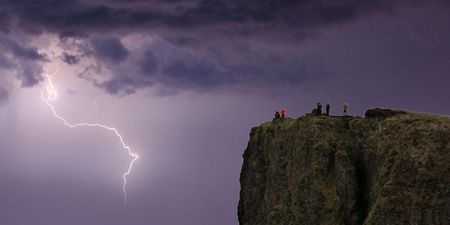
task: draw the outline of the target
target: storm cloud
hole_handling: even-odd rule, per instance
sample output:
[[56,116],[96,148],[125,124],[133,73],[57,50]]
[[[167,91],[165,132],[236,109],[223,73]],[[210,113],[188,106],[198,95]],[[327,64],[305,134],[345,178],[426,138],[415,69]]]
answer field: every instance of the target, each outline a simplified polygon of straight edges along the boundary
[[35,85],[39,83],[42,79],[41,73],[42,69],[42,63],[46,61],[45,55],[38,52],[38,51],[35,47],[29,46],[25,43],[20,43],[17,41],[5,36],[5,35],[0,34],[0,68],[6,70],[2,73],[10,73],[15,74],[17,78],[21,81],[21,85],[24,87],[30,87]]
[[289,1],[241,1],[237,0],[187,1],[98,1],[71,0],[65,1],[52,0],[48,1],[8,0],[2,4],[2,11],[6,13],[2,21],[10,21],[11,18],[18,19],[20,25],[32,32],[50,31],[60,33],[71,31],[77,33],[85,33],[109,31],[115,31],[127,28],[140,30],[161,27],[161,26],[182,29],[203,26],[214,26],[226,24],[257,23],[272,25],[280,24],[310,26],[317,26],[349,20],[368,12],[391,9],[392,5],[391,1],[382,0],[367,2],[349,0],[331,1]]
[[109,61],[114,63],[118,63],[126,59],[129,53],[127,49],[124,47],[119,39],[115,37],[95,37],[97,38],[92,38],[90,41],[97,57],[103,60]]
[[[100,83],[95,77],[83,76],[88,80],[110,93],[133,93],[138,89],[150,87],[156,84],[167,88],[201,90],[230,85],[270,85],[278,83],[282,85],[298,85],[317,76],[322,77],[327,75],[320,72],[311,73],[308,64],[299,60],[300,54],[283,52],[282,48],[297,49],[308,40],[316,38],[327,28],[350,23],[359,19],[375,15],[394,16],[397,9],[406,6],[425,4],[418,1],[391,1],[387,0],[365,1],[344,0],[332,1],[294,0],[270,1],[213,0],[129,1],[105,0],[69,0],[65,1],[53,0],[39,1],[21,0],[5,0],[0,7],[1,16],[0,20],[1,30],[7,35],[9,31],[18,29],[33,37],[47,33],[59,36],[62,41],[69,39],[84,43],[82,48],[71,49],[77,54],[63,53],[59,58],[66,63],[72,65],[78,64],[83,57],[113,72]],[[20,60],[43,60],[43,56],[33,48],[22,46],[5,38],[4,45]],[[40,70],[24,62],[17,70],[18,77],[24,86],[33,86],[42,79],[36,74]],[[151,35],[152,39],[142,43],[140,48],[129,49],[124,41],[131,34]],[[442,0],[434,0],[425,3],[429,5],[444,4]],[[170,49],[170,52],[154,45],[154,40]],[[0,65],[7,66],[8,62]]]
[[70,65],[74,65],[78,63],[80,59],[81,58],[75,55],[71,55],[67,53],[63,53],[61,57],[61,60]]

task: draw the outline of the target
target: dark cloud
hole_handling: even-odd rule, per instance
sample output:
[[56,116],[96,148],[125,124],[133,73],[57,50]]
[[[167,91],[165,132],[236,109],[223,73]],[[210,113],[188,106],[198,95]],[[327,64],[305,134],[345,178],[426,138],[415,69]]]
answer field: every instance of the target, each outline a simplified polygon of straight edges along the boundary
[[11,22],[10,18],[6,12],[2,10],[0,10],[0,32],[7,33],[9,32],[9,27]]
[[43,80],[41,73],[42,73],[42,69],[40,66],[33,64],[24,64],[26,65],[22,65],[17,69],[17,73],[16,74],[18,78],[21,82],[22,87],[31,87],[37,84],[41,81]]
[[11,68],[12,65],[11,64],[10,60],[8,60],[8,59],[4,54],[0,53],[0,68],[6,69]]
[[1,44],[6,50],[11,52],[16,58],[20,58],[30,60],[43,60],[45,59],[45,55],[39,53],[35,48],[29,47],[25,47],[13,40],[8,38],[0,37]]
[[59,32],[59,38],[64,41],[65,40],[71,38],[85,38],[89,37],[89,35],[85,33],[81,33],[73,31],[62,31],[64,32]]
[[143,75],[150,75],[155,73],[158,67],[157,60],[157,59],[152,51],[146,51],[143,55],[143,57],[138,66],[139,66],[140,70],[141,71]]
[[[172,54],[171,57],[164,57],[160,49],[145,50],[141,59],[137,61],[137,70],[133,71],[134,63],[126,72],[117,71],[108,81],[100,83],[90,76],[83,76],[83,78],[106,90],[108,93],[115,94],[117,93],[126,94],[134,93],[137,89],[148,87],[153,87],[156,83],[171,90],[185,90],[208,91],[223,86],[258,87],[266,86],[281,87],[288,85],[299,85],[309,80],[315,79],[319,79],[329,74],[326,70],[317,68],[325,68],[325,66],[320,66],[320,57],[307,59],[301,58],[299,54],[297,59],[291,60],[296,57],[290,54],[293,53],[283,52],[272,54],[261,54],[249,48],[244,52],[239,49],[234,52],[224,52],[209,53],[202,57],[185,51],[175,50],[165,46],[163,43],[155,43],[159,46]],[[225,60],[230,54],[233,60]],[[286,56],[291,59],[287,61]],[[253,59],[248,60],[249,56]],[[248,55],[243,57],[240,55]]]
[[[4,0],[0,7],[0,25],[6,26],[1,30],[19,29],[34,35],[44,33],[57,34],[63,42],[68,39],[78,39],[88,43],[76,55],[63,54],[62,61],[72,65],[77,64],[80,59],[77,55],[93,57],[96,63],[112,71],[111,78],[100,83],[95,79],[86,75],[81,76],[109,92],[125,94],[132,93],[137,89],[152,86],[156,83],[172,88],[206,89],[220,86],[242,84],[247,85],[298,85],[319,75],[306,69],[307,65],[298,60],[298,54],[285,55],[283,51],[272,52],[273,44],[282,45],[287,48],[299,48],[299,42],[312,37],[329,27],[348,23],[375,14],[386,14],[393,15],[398,8],[405,5],[425,4],[418,0],[401,0],[397,1],[383,0],[364,1],[348,0],[223,0],[151,0],[147,1],[91,0]],[[128,50],[121,42],[121,38],[132,33],[145,33],[164,40],[162,45],[167,46],[170,52],[157,46],[150,48]],[[18,58],[33,61],[45,60],[45,57],[32,48],[23,46],[8,40],[4,45]],[[19,78],[26,87],[35,84],[41,79],[28,68],[20,67]],[[426,4],[443,4],[442,0],[430,0]],[[247,47],[255,43],[263,43],[258,49]]]
[[65,35],[69,34],[100,33],[106,31],[112,31],[133,29],[141,31],[161,27],[167,28],[184,29],[196,27],[231,25],[251,27],[251,24],[263,24],[269,29],[276,27],[294,26],[303,29],[313,26],[321,26],[348,21],[375,11],[388,11],[396,4],[403,2],[412,2],[404,0],[394,2],[387,0],[361,1],[347,0],[326,1],[302,0],[264,1],[251,0],[247,1],[237,0],[170,1],[154,1],[133,1],[129,2],[119,1],[101,1],[91,2],[80,0],[70,0],[64,1],[54,0],[38,1],[20,0],[5,0],[0,10],[7,12],[9,16],[18,20],[20,25],[26,29],[56,32]]
[[96,86],[101,88],[105,90],[107,93],[120,96],[132,94],[136,92],[136,90],[145,87],[151,86],[153,84],[150,82],[143,82],[139,80],[128,77],[123,76],[119,76],[114,78],[107,81],[103,82],[100,83],[96,81],[94,82]]
[[185,36],[181,36],[179,37],[166,37],[165,39],[170,43],[176,46],[185,47],[194,47],[200,45],[200,41],[191,37]]
[[80,57],[79,57],[75,55],[71,55],[67,53],[63,53],[62,57],[61,55],[61,60],[66,63],[70,65],[74,65],[78,63],[80,61]]
[[124,47],[119,39],[115,37],[107,36],[105,37],[95,37],[90,39],[90,43],[91,43],[97,57],[101,59],[115,63],[121,62],[125,60],[128,56],[129,55],[129,51]]
[[[46,56],[38,52],[36,48],[28,46],[27,44],[24,44],[10,38],[0,35],[0,49],[3,53],[0,53],[0,66],[10,72],[16,75],[17,79],[19,79],[23,87],[30,87],[35,85],[39,83],[42,79],[41,73],[42,69],[41,64],[46,61]],[[9,57],[3,54],[5,53],[9,54]]]
[[220,84],[226,84],[226,77],[222,76],[215,66],[207,61],[193,63],[189,63],[185,61],[177,60],[168,65],[164,70],[161,82],[165,84],[170,86],[187,87],[193,86],[204,87],[212,87],[217,86]]

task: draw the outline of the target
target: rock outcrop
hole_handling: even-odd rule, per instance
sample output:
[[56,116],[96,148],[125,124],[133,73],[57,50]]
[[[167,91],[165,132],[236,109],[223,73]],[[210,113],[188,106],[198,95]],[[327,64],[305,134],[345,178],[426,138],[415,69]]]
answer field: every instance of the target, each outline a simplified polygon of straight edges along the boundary
[[244,161],[240,178],[241,188],[238,212],[240,225],[321,225],[450,225],[450,118],[432,115],[385,109],[368,110],[364,118],[353,117],[304,116],[297,119],[286,118],[264,124],[251,130],[249,143],[244,155]]

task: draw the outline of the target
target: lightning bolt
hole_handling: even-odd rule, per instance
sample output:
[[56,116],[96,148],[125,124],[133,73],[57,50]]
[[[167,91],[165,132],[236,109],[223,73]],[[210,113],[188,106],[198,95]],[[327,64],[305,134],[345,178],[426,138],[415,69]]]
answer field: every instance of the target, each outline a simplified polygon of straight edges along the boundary
[[122,188],[124,199],[123,204],[124,210],[127,203],[127,193],[126,189],[127,183],[127,177],[131,172],[134,163],[140,156],[134,153],[131,149],[125,142],[123,138],[116,128],[105,125],[98,123],[90,123],[86,122],[74,123],[70,123],[64,118],[58,114],[53,105],[52,102],[57,100],[58,96],[58,93],[49,74],[43,74],[46,78],[48,82],[46,86],[46,90],[47,94],[45,96],[43,91],[41,91],[41,98],[48,106],[56,119],[63,121],[64,125],[70,128],[87,127],[95,127],[100,128],[106,130],[115,134],[120,141],[123,149],[127,151],[128,155],[132,158],[127,169],[122,176],[123,180],[123,184]]

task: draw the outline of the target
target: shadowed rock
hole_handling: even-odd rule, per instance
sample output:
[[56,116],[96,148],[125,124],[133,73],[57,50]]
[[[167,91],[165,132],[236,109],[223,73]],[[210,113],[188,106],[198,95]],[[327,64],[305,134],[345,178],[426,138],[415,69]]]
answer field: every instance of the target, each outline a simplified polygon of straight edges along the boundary
[[385,109],[367,110],[366,118],[348,117],[328,117],[306,116],[295,119],[287,118],[279,123],[265,123],[251,130],[249,143],[244,155],[244,161],[240,177],[241,189],[238,211],[240,225],[292,225],[296,224],[351,225],[384,225],[397,224],[450,225],[450,118]]

